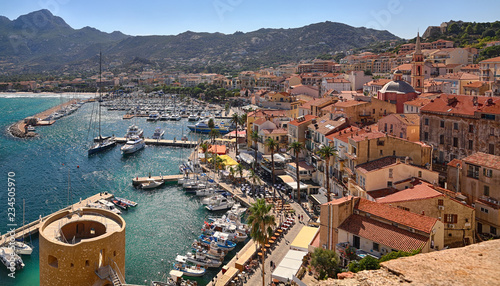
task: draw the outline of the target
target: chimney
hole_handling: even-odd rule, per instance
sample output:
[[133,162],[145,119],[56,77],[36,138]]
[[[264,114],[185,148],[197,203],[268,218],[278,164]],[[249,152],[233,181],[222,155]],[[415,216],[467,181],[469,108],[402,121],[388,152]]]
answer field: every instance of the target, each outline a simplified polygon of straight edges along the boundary
[[472,101],[473,101],[473,105],[476,106],[478,105],[478,96],[473,96]]
[[401,163],[401,161],[399,157],[396,157],[396,163]]

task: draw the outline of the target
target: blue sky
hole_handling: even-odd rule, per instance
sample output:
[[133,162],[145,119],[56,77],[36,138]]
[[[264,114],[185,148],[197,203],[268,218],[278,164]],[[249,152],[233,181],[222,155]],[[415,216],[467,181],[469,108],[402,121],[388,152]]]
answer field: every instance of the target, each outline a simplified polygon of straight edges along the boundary
[[175,35],[188,30],[199,32],[219,32],[230,34],[239,31],[247,32],[263,28],[293,28],[324,21],[340,22],[357,27],[362,26],[386,30],[400,37],[413,38],[417,31],[423,32],[430,25],[438,25],[443,21],[456,20],[487,22],[500,20],[500,0],[482,0],[474,2],[461,0],[450,1],[404,0],[339,1],[335,0],[304,1],[260,0],[145,0],[141,1],[123,0],[119,1],[107,0],[17,0],[0,2],[0,14],[12,20],[23,14],[42,9],[48,9],[55,15],[62,17],[71,26],[77,29],[86,26],[90,26],[106,32],[111,32],[117,30],[130,35]]

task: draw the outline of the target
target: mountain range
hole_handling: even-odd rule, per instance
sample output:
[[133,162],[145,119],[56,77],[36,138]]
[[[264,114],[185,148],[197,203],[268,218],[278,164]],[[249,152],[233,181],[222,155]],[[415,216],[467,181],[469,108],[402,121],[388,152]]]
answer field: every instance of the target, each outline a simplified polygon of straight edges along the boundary
[[319,55],[363,47],[382,41],[395,40],[400,39],[387,31],[352,27],[342,23],[328,22],[317,23],[298,28],[284,29],[261,29],[247,33],[239,32],[232,34],[191,32],[187,31],[178,35],[160,36],[130,36],[120,32],[106,33],[90,27],[73,29],[61,18],[52,14],[49,10],[40,10],[19,17],[12,21],[0,15],[0,75],[53,72],[57,73],[95,71],[97,55],[101,49],[105,56],[107,68],[127,70],[136,66],[149,65],[156,68],[169,69],[184,69],[188,71],[206,70],[206,68],[225,66],[229,69],[257,68],[262,65],[268,66],[306,59],[312,59]]

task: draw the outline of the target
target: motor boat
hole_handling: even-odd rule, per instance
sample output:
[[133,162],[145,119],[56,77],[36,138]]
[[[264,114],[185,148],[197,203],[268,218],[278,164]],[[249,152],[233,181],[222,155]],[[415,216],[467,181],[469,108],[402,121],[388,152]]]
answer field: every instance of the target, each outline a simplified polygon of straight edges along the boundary
[[15,252],[14,248],[6,247],[0,247],[0,260],[9,270],[13,267],[17,270],[18,270],[22,269],[25,265],[23,261],[19,255],[15,253]]
[[140,150],[144,148],[145,147],[145,143],[144,139],[137,136],[131,136],[124,146],[121,147],[122,154],[131,154]]
[[120,208],[124,210],[127,210],[128,209],[128,205],[120,201],[115,198],[111,199],[111,202]]
[[208,257],[202,253],[187,253],[185,256],[179,255],[176,256],[176,261],[179,262],[184,263],[188,263],[202,266],[206,268],[216,268],[221,266],[222,262],[221,260],[214,259]]
[[184,275],[194,277],[199,277],[203,276],[206,272],[206,268],[199,266],[189,265],[184,263],[178,262],[177,263],[173,263],[173,268],[176,270],[181,271]]
[[143,130],[139,128],[139,127],[135,125],[132,125],[128,127],[127,132],[125,136],[126,139],[130,138],[134,136],[143,137]]
[[211,204],[206,205],[205,208],[210,211],[217,211],[230,209],[234,204],[235,203],[233,199],[223,197],[221,198],[220,198]]
[[204,244],[199,241],[195,239],[192,245],[192,249],[196,252],[198,253],[202,253],[208,257],[211,258],[218,260],[223,260],[226,255],[227,255],[228,251],[228,250],[221,248],[217,246],[217,242],[213,241],[208,245]]
[[[229,237],[226,235],[220,235],[222,234],[216,232],[213,236],[203,235],[205,234],[199,235],[199,239],[202,244],[210,245],[213,240],[217,243],[217,246],[228,251],[232,250],[236,247],[236,243],[229,240]],[[218,237],[214,236],[217,235]]]
[[141,184],[141,188],[144,189],[152,189],[160,186],[165,182],[163,181],[157,181],[151,178],[149,178],[146,183]]
[[31,255],[33,251],[33,248],[29,245],[21,241],[15,241],[14,244],[15,253],[19,254],[20,255]]
[[177,114],[173,114],[172,116],[171,114],[170,120],[176,121],[180,121],[182,119],[181,115]]
[[120,202],[125,204],[130,207],[134,207],[137,206],[137,203],[127,199],[119,197],[115,197],[116,200],[120,201]]
[[196,114],[192,114],[188,116],[188,121],[197,121],[199,120],[199,116],[196,115]]
[[146,120],[146,121],[150,121],[155,122],[159,120],[160,118],[160,116],[158,112],[154,112],[150,114]]
[[155,130],[155,131],[151,138],[156,140],[163,139],[165,131],[163,130],[159,127],[158,126]]

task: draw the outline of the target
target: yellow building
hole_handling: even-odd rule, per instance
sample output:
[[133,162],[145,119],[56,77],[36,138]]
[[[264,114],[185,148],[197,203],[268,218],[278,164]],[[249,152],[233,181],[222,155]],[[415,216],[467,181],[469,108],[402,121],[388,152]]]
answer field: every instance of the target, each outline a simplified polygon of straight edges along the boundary
[[372,122],[376,122],[380,119],[388,114],[396,113],[396,105],[385,101],[374,98],[366,97],[365,100],[356,100],[340,101],[336,103],[331,107],[327,107],[327,110],[332,113],[339,111],[346,113],[348,118],[350,122],[354,122],[360,124],[366,124]]
[[372,255],[376,257],[380,257],[392,251],[409,251],[418,250],[425,253],[444,248],[444,228],[442,222],[429,216],[415,214],[397,208],[356,197],[348,196],[321,205],[319,246],[328,249],[336,250],[340,257],[343,265],[346,259],[345,250],[348,246],[355,248],[358,256]]
[[253,125],[256,120],[263,119],[273,121],[282,121],[279,119],[289,120],[288,114],[288,110],[266,110],[260,109],[247,113],[247,120],[246,124],[247,136],[247,142],[249,149],[254,143],[251,138],[251,134],[254,129]]
[[84,208],[73,211],[69,210],[56,213],[45,220],[40,227],[39,245],[40,251],[39,257],[40,279],[40,285],[44,286],[91,285],[99,286],[114,285],[110,280],[119,279],[121,283],[125,283],[125,220],[120,216],[107,210],[91,208]]
[[391,114],[382,118],[378,122],[378,129],[390,135],[408,140],[413,142],[420,141],[420,116],[417,114]]
[[454,247],[459,247],[474,243],[475,227],[474,223],[475,219],[475,209],[435,189],[432,185],[425,183],[424,182],[407,189],[376,199],[378,203],[385,204],[418,214],[424,214],[431,217],[436,218],[444,223],[444,242],[445,246]]

